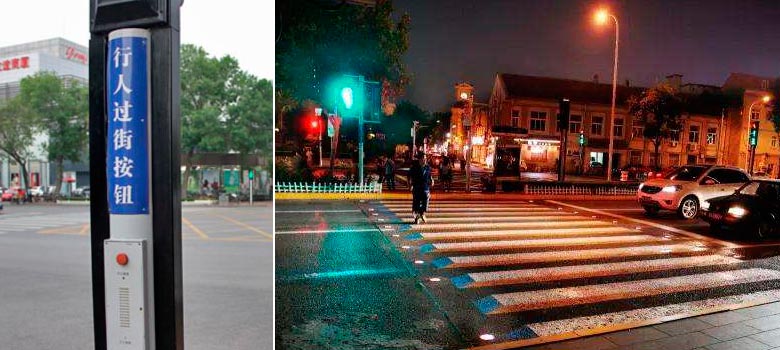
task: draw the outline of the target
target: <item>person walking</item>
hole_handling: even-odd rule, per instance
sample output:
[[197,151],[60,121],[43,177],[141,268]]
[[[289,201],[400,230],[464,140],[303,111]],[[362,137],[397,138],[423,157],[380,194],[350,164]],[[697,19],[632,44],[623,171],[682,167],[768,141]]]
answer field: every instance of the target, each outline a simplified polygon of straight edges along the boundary
[[412,198],[412,208],[415,215],[414,223],[417,224],[419,221],[426,222],[426,218],[425,214],[428,206],[430,195],[430,190],[433,185],[433,180],[431,174],[431,170],[426,161],[425,154],[421,152],[416,155],[416,160],[412,165],[409,171],[409,183],[411,184]]
[[395,190],[395,165],[394,161],[391,157],[387,157],[384,163],[384,178],[388,183],[388,190]]
[[444,191],[449,191],[451,186],[452,178],[452,172],[453,168],[449,158],[447,157],[443,157],[439,173],[440,180],[443,185]]

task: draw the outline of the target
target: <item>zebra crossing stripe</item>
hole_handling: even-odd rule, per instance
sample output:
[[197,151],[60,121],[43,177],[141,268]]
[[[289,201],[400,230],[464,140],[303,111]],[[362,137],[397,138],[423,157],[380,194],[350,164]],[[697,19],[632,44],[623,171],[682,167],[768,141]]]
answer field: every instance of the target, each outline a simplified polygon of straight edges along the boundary
[[513,330],[503,335],[497,335],[495,343],[482,345],[469,348],[471,350],[489,350],[512,349],[593,335],[606,333],[663,323],[685,318],[732,310],[774,302],[780,299],[780,290],[774,290],[761,291],[722,297],[704,299],[674,304],[636,309],[551,321],[532,323]]
[[563,306],[569,306],[635,298],[664,294],[686,292],[705,289],[731,286],[741,284],[767,281],[780,279],[780,271],[757,268],[747,269],[643,280],[561,288],[523,292],[496,294],[480,299],[475,302],[478,308],[483,314],[490,315],[502,314]]
[[[508,211],[511,212],[545,212],[558,211],[556,209],[545,207],[528,207],[522,208],[500,207],[481,208],[469,207],[455,207],[449,208],[429,207],[427,213],[454,212],[460,212],[467,213],[470,215],[485,213],[495,212],[499,211],[504,212]],[[387,209],[398,213],[412,212],[411,205],[403,208]]]
[[[546,210],[545,211],[541,211],[497,212],[484,213],[479,215],[479,219],[489,219],[493,217],[510,217],[514,218],[521,217],[550,216],[561,217],[578,215],[570,212]],[[428,214],[428,221],[442,221],[456,219],[466,221],[471,221],[475,220],[474,213],[468,212],[439,212],[434,215]],[[411,211],[403,213],[386,212],[380,214],[387,215],[395,214],[394,215],[399,218],[414,218],[414,214]]]
[[637,246],[630,247],[595,249],[552,251],[539,252],[485,255],[441,257],[432,260],[433,266],[437,268],[467,268],[510,265],[519,264],[586,260],[601,258],[639,257],[696,252],[700,252],[708,249],[686,244],[672,244],[668,245]]
[[425,244],[419,248],[422,253],[434,252],[439,253],[481,251],[489,249],[507,249],[530,248],[589,245],[606,244],[629,244],[653,242],[659,243],[665,241],[663,238],[649,235],[628,235],[624,236],[585,237],[573,238],[533,239],[521,240],[495,241],[466,242],[452,243],[441,243]]
[[[411,225],[411,229],[419,231],[440,230],[454,229],[458,230],[463,229],[505,228],[516,228],[520,229],[527,228],[543,228],[547,227],[552,228],[609,226],[613,224],[602,221],[594,220],[579,216],[577,217],[567,217],[565,221],[561,218],[545,219],[551,221],[542,221],[538,220],[528,221],[506,222],[480,222],[458,223],[435,223],[415,224]],[[474,218],[472,221],[479,219]]]
[[741,263],[738,259],[717,255],[706,255],[702,256],[683,257],[598,264],[551,267],[503,271],[498,271],[464,274],[451,279],[452,283],[459,289],[489,287],[495,286],[546,282],[580,278],[588,278],[614,276],[636,273],[662,271],[687,268],[723,265],[731,265]]
[[[603,226],[605,227],[559,228],[519,229],[509,230],[490,230],[450,232],[414,232],[406,236],[406,239],[411,240],[442,241],[472,239],[487,239],[509,237],[526,237],[530,236],[559,237],[572,237],[594,235],[606,235],[615,234],[636,233],[636,230],[628,228],[616,226]],[[601,224],[606,225],[606,223],[598,222]]]

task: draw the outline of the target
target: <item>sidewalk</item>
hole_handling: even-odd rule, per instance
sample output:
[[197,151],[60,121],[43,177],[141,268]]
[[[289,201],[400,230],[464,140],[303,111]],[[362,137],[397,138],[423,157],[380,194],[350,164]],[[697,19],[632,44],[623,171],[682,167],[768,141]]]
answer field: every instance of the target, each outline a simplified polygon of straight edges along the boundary
[[605,334],[526,348],[535,350],[550,349],[631,349],[635,350],[646,349],[736,349],[778,349],[780,345],[780,301],[746,308],[682,319],[650,326],[619,331]]

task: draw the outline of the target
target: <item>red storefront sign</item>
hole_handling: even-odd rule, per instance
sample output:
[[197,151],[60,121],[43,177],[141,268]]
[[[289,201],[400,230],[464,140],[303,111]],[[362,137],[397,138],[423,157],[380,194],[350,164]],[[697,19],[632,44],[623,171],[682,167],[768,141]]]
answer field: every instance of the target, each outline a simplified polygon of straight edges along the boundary
[[29,56],[22,56],[24,57],[19,57],[7,59],[0,61],[0,71],[7,71],[19,69],[25,69],[29,68]]
[[66,52],[66,58],[71,60],[75,60],[80,62],[86,65],[88,60],[86,54],[80,51],[79,51],[72,47],[67,47]]

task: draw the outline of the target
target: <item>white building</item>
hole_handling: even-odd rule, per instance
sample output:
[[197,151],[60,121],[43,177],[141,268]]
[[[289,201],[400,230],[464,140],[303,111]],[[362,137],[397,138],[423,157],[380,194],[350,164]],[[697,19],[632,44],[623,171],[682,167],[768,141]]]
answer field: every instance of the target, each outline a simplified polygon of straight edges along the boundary
[[[44,40],[4,47],[0,48],[0,103],[16,96],[19,92],[21,79],[41,72],[48,71],[60,76],[87,83],[88,75],[88,48],[61,38]],[[31,149],[34,155],[28,160],[29,186],[39,185],[46,186],[53,184],[56,175],[50,166],[45,153],[41,146],[47,140],[48,134],[38,134]],[[19,166],[6,155],[0,153],[0,186],[7,187],[12,184],[18,184],[20,171]],[[86,160],[81,164],[65,164],[65,171],[73,173],[76,181],[72,186],[87,186],[89,182],[88,164]]]

